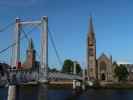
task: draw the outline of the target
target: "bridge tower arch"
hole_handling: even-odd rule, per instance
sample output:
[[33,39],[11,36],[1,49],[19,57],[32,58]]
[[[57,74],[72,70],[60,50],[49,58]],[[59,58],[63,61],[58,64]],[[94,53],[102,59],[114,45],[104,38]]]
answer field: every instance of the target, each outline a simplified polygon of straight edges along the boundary
[[15,36],[14,39],[15,37],[14,41],[15,39],[15,46],[13,48],[13,55],[14,53],[12,60],[13,61],[11,66],[14,67],[18,67],[18,66],[20,62],[20,45],[21,35],[21,31],[23,28],[23,26],[27,25],[31,26],[29,25],[38,25],[40,26],[39,30],[40,28],[41,36],[41,44],[40,49],[41,47],[40,60],[40,65],[39,70],[38,81],[41,81],[41,83],[43,79],[43,82],[47,82],[48,76],[48,17],[46,16],[44,16],[40,19],[42,20],[32,21],[21,21],[20,18],[16,18]]

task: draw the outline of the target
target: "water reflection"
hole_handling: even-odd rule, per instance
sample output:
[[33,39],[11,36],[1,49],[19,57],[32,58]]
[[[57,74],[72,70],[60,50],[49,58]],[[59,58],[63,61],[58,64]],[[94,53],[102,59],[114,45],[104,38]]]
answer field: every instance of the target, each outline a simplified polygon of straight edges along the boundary
[[78,100],[76,98],[78,97],[73,93],[71,89],[66,89],[64,90],[58,89],[56,90],[49,90],[48,95],[48,100]]
[[[72,89],[56,89],[50,88],[46,85],[42,85],[43,84],[39,85],[25,86],[18,87],[17,85],[17,100],[133,100],[133,90],[127,89],[129,90],[121,90],[105,89],[89,89],[88,91],[78,94],[72,91]],[[8,100],[6,99],[7,97],[7,90],[9,89],[1,88],[0,89],[0,100]]]
[[133,96],[132,93],[133,95],[133,90],[129,90],[128,88],[128,90],[124,90],[123,88],[123,90],[119,90],[118,88],[118,90],[112,89],[102,89],[96,90],[98,89],[94,90],[96,89],[91,89],[89,90],[80,96],[81,97],[76,100],[133,100]]
[[75,91],[74,93],[71,89],[65,89],[67,90],[61,89],[48,89],[48,86],[45,84],[38,84],[40,85],[30,86],[18,86],[17,89],[17,100],[77,100],[78,95],[75,95]]
[[27,85],[29,86],[24,85],[26,86],[17,86],[17,94],[16,99],[19,100],[47,100],[48,93],[48,89],[47,85],[43,84],[38,84],[40,85],[36,85],[32,86],[34,85],[31,86]]
[[36,100],[48,100],[48,96],[47,98],[48,94],[48,86],[45,84],[40,84],[38,87],[38,99]]
[[8,88],[2,88],[4,87],[0,88],[0,100],[7,100],[7,92]]

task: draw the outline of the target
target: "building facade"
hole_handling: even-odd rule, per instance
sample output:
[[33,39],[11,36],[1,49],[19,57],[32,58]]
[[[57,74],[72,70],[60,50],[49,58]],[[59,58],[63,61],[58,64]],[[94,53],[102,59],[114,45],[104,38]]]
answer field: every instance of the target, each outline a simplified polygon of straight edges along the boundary
[[7,83],[8,85],[8,76],[9,78],[8,74],[8,70],[10,67],[8,64],[4,63],[0,63],[0,87],[5,86]]
[[113,71],[112,60],[112,56],[109,57],[103,53],[101,55],[97,60],[96,57],[96,41],[95,34],[93,26],[92,17],[90,17],[89,30],[88,34],[87,35],[87,62],[88,74],[88,78],[91,80],[107,81],[112,81],[113,79]]
[[100,57],[97,59],[97,63],[98,73],[97,72],[98,76],[98,80],[103,81],[112,81],[113,79],[113,69],[112,60],[112,56],[109,57],[103,53],[102,53]]

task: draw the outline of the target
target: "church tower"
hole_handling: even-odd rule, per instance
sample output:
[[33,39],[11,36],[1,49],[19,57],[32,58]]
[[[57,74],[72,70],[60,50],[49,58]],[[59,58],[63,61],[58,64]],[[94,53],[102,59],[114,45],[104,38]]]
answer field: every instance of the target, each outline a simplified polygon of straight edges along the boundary
[[89,22],[89,29],[87,39],[87,64],[88,72],[88,76],[90,80],[97,80],[97,74],[96,59],[96,42],[95,33],[93,27],[92,17],[90,17]]
[[33,40],[31,38],[29,41],[28,48],[26,54],[27,52],[26,56],[27,54],[26,61],[26,66],[27,68],[31,68],[34,67],[36,59],[36,52],[34,48]]

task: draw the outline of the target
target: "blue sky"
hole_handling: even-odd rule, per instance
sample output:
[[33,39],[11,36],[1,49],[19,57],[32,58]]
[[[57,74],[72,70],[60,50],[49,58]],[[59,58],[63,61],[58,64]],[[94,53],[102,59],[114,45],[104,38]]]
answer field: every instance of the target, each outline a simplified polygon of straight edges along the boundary
[[[31,19],[35,20],[39,19],[43,16],[48,16],[49,20],[49,27],[53,34],[55,42],[56,45],[61,58],[63,63],[64,58],[65,59],[70,58],[70,59],[79,61],[81,65],[85,65],[86,51],[86,38],[88,30],[89,17],[90,13],[93,17],[93,20],[96,37],[97,53],[97,58],[103,52],[108,53],[106,54],[110,55],[112,54],[113,60],[115,60],[123,62],[127,61],[131,63],[133,63],[133,27],[133,1],[131,0],[11,0],[1,0],[0,3],[0,28],[6,25],[14,20],[18,16],[23,20]],[[11,37],[13,33],[13,25],[12,28],[8,30],[5,32],[1,32],[0,43],[0,50],[4,48],[10,44],[11,42]],[[52,66],[57,66],[58,68],[62,67],[58,64],[57,59],[53,50],[52,46],[49,46],[49,64]],[[35,46],[39,52],[39,38],[38,31],[34,31],[32,35],[34,39]],[[1,55],[0,56],[0,60],[10,60],[9,55],[10,55],[9,50],[8,52]],[[26,40],[24,40],[23,44],[26,45]],[[23,51],[26,49],[22,49],[22,53]]]

